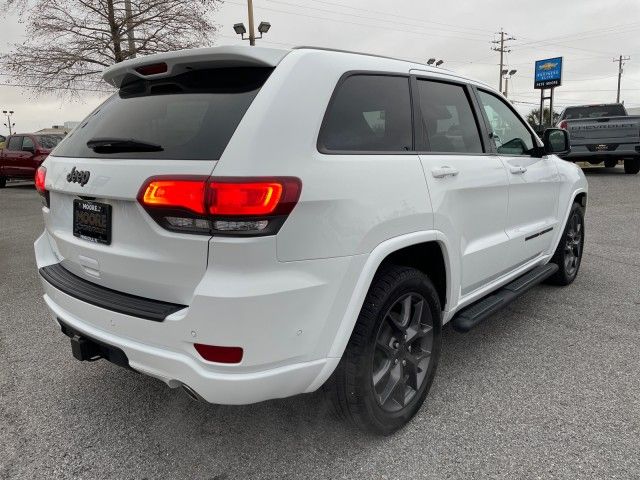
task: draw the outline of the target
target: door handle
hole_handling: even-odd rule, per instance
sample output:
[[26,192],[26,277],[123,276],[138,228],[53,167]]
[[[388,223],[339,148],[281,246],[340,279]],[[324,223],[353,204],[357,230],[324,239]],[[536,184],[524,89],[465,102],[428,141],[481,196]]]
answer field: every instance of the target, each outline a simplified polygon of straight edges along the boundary
[[528,171],[526,167],[518,166],[511,166],[510,168],[510,172],[513,174],[522,174]]
[[443,178],[449,176],[457,176],[459,172],[458,170],[452,167],[448,166],[443,166],[441,167],[432,169],[432,174],[434,178]]

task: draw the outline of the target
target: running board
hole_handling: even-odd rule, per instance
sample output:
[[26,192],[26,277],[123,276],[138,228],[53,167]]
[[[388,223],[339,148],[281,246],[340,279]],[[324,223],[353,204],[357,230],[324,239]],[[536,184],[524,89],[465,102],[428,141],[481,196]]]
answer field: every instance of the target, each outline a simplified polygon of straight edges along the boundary
[[465,333],[496,312],[509,304],[533,287],[546,279],[555,273],[558,269],[557,264],[549,263],[549,264],[537,267],[521,276],[515,280],[489,295],[465,308],[455,315],[452,321],[453,328],[459,332]]

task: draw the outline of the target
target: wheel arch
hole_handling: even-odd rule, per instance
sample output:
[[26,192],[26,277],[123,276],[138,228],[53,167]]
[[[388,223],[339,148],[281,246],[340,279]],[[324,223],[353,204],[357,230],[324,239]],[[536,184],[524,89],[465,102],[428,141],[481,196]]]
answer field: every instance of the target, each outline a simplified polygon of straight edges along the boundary
[[[438,280],[431,278],[442,301],[441,308],[451,305],[453,286],[452,272],[456,271],[454,264],[456,260],[450,255],[451,249],[449,243],[443,233],[433,230],[412,233],[389,239],[377,246],[369,255],[361,272],[327,355],[328,360],[323,369],[306,391],[311,392],[320,387],[330,376],[338,364],[345,350],[365,299],[376,273],[390,262],[413,267],[432,275],[438,273]],[[412,255],[422,254],[423,258],[416,262],[409,261]],[[444,272],[437,272],[436,268],[443,268]],[[435,261],[429,262],[435,255]]]

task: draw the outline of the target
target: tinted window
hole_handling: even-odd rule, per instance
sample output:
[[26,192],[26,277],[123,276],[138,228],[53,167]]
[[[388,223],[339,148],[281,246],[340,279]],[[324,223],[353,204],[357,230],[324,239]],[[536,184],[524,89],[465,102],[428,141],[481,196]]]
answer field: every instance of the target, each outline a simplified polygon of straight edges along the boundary
[[[226,68],[224,69],[196,70],[173,77],[153,80],[143,80],[133,76],[125,80],[123,87],[90,115],[55,148],[54,155],[67,157],[180,159],[189,160],[219,159],[239,123],[273,68]],[[88,141],[101,138],[128,139],[162,146],[162,151],[118,151],[114,153],[96,152],[87,146]]]
[[418,80],[418,90],[422,115],[422,127],[428,139],[430,151],[439,152],[483,153],[479,130],[468,98],[463,87],[434,81]]
[[327,111],[319,142],[321,148],[334,151],[396,151],[412,150],[412,124],[409,79],[404,77],[369,75],[353,75],[340,84]]
[[22,146],[22,136],[11,136],[9,139],[7,146],[7,150],[16,151],[17,151],[21,150]]
[[568,107],[565,112],[564,117],[566,119],[599,118],[603,117],[626,116],[626,112],[623,106],[618,104],[612,104],[610,105],[601,105],[577,107]]
[[29,137],[24,137],[23,140],[22,149],[27,148],[34,148],[34,144],[32,139]]
[[57,146],[64,137],[63,135],[55,135],[37,135],[36,137],[37,141],[42,148],[48,149],[52,149]]
[[498,153],[508,155],[523,155],[530,154],[534,147],[534,143],[532,135],[524,123],[503,100],[493,95],[479,90],[480,101],[487,115],[492,131],[492,136]]

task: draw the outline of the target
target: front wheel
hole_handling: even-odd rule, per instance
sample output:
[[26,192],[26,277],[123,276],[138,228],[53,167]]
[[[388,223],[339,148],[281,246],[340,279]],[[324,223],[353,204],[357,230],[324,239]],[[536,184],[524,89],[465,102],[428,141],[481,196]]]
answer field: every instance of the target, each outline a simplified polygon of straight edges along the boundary
[[584,208],[576,202],[572,206],[566,226],[557,248],[550,262],[555,263],[559,268],[557,272],[549,278],[549,282],[558,285],[566,286],[572,283],[576,279],[581,262],[583,252],[584,240]]
[[398,266],[387,266],[375,276],[346,349],[336,370],[325,386],[325,390],[338,416],[348,420],[360,428],[376,434],[388,435],[405,425],[419,410],[426,397],[434,377],[440,353],[441,337],[441,309],[438,294],[428,277],[416,269]]
[[640,172],[640,158],[635,158],[631,159],[625,159],[624,162],[624,170],[626,174],[636,174]]

